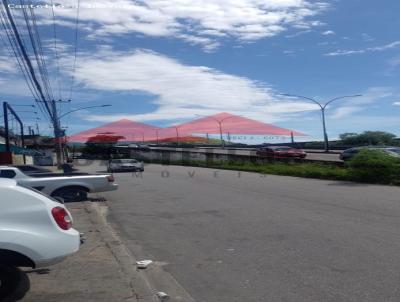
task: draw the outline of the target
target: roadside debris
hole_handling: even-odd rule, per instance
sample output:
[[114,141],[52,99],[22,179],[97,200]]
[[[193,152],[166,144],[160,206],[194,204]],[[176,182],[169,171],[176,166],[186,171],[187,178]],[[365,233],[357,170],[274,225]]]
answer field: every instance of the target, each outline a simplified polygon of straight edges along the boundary
[[141,261],[137,261],[137,268],[142,269],[146,269],[148,266],[149,265],[154,261],[150,260],[143,260]]
[[157,296],[160,300],[161,301],[169,301],[170,297],[164,292],[159,292],[158,291]]

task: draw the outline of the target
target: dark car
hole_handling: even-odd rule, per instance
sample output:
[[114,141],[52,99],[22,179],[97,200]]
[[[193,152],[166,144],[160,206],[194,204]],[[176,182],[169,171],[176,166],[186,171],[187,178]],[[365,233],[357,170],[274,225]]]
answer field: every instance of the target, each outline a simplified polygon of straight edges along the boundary
[[307,156],[306,152],[300,149],[298,149],[286,146],[270,146],[268,147],[264,147],[260,148],[257,152],[258,157],[275,158],[292,158],[303,159]]
[[340,155],[340,159],[346,161],[346,160],[350,160],[352,158],[362,150],[376,150],[384,152],[389,155],[396,157],[400,157],[400,147],[381,146],[366,146],[364,147],[356,147],[344,150]]
[[151,149],[148,145],[144,144],[140,144],[132,143],[133,144],[129,144],[128,148],[129,146],[130,149],[143,151],[150,151]]

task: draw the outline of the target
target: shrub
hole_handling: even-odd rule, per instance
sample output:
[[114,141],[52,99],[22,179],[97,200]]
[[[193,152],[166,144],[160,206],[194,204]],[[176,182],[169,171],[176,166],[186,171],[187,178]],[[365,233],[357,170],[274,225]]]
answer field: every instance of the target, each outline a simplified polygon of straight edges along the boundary
[[383,151],[377,150],[362,150],[347,163],[349,169],[350,177],[354,180],[362,182],[383,183],[387,184],[392,183],[398,183],[400,180],[400,161],[398,158],[391,156],[387,154]]

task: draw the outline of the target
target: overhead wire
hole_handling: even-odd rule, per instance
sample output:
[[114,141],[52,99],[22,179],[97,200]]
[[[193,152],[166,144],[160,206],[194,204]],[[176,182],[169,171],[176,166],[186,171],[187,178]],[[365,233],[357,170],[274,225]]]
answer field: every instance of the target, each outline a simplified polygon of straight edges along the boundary
[[[53,98],[53,93],[50,85],[49,84],[47,69],[38,48],[39,48],[38,44],[40,43],[40,39],[38,42],[37,40],[35,36],[34,37],[33,29],[30,23],[29,16],[25,8],[22,9],[22,10],[24,17],[24,18],[28,32],[32,48],[33,51],[36,59],[36,63],[38,67],[39,74],[42,82],[42,87],[43,87],[47,97],[49,99]],[[22,0],[21,1],[21,5],[24,5],[24,1]]]
[[30,11],[32,23],[32,28],[36,38],[38,49],[39,55],[41,59],[41,64],[43,65],[45,74],[47,81],[47,82],[51,89],[51,83],[49,79],[48,69],[46,64],[46,60],[43,58],[45,57],[41,40],[39,33],[38,27],[36,21],[36,17],[34,11],[35,10],[31,7],[30,6]]
[[[45,78],[44,86],[45,84],[48,88],[49,86],[48,90],[52,91],[51,86],[51,82],[49,78],[48,67],[47,69],[46,61],[44,58],[44,53],[42,44],[36,20],[36,16],[32,7],[30,7],[30,17],[32,21],[32,30],[34,34],[34,38],[36,41],[39,56],[38,65],[39,67],[39,61],[42,67],[41,69],[44,74],[44,80]],[[51,95],[48,100],[54,99],[54,95],[52,92]],[[41,103],[43,102],[38,102]]]
[[[34,98],[38,98],[39,97],[34,88],[33,85],[32,81],[27,73],[27,69],[26,71],[25,66],[22,61],[21,63],[20,57],[17,53],[17,51],[14,47],[14,45],[12,41],[12,37],[9,34],[9,29],[5,20],[3,15],[4,11],[1,11],[0,15],[0,19],[5,35],[6,33],[6,38],[4,37],[2,33],[0,31],[0,37],[3,43],[7,49],[11,57],[14,56],[16,60],[18,66],[30,91]],[[6,39],[7,39],[9,43],[7,43]]]
[[6,12],[7,18],[12,28],[12,32],[15,38],[17,43],[17,47],[21,50],[23,60],[26,64],[33,81],[35,87],[40,97],[39,101],[43,101],[46,109],[51,119],[55,117],[47,101],[42,88],[37,78],[31,61],[23,44],[21,37],[17,28],[14,21],[9,8],[8,7],[8,0],[2,0]]
[[74,47],[74,58],[70,84],[69,96],[68,99],[71,99],[74,86],[75,78],[76,66],[77,58],[78,40],[79,34],[78,36],[79,31],[79,27],[80,9],[80,0],[77,0],[77,10],[75,22],[75,28]]
[[[31,75],[25,62],[22,58],[21,49],[17,46],[17,42],[12,32],[11,26],[8,21],[8,19],[3,9],[1,9],[0,15],[1,23],[9,43],[6,42],[2,34],[0,35],[2,40],[9,52],[11,57],[14,56],[14,57],[26,83],[32,95],[36,101],[41,98],[35,86]],[[39,109],[44,117],[48,116],[47,112],[44,108],[44,103],[37,103]]]
[[54,7],[53,0],[51,0],[51,4],[53,23],[53,32],[54,48],[54,52],[56,64],[56,70],[57,68],[56,75],[57,82],[58,88],[59,98],[61,101],[62,97],[61,87],[60,80],[60,67],[59,60],[60,62],[59,56],[57,42],[56,20],[55,16],[55,12]]

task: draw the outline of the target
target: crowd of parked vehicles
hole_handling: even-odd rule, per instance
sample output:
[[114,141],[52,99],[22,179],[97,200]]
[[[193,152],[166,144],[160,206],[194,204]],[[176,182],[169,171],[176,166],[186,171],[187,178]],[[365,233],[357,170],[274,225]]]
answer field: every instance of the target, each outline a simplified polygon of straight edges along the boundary
[[[91,174],[78,172],[73,169],[64,169],[64,173],[58,173],[46,168],[29,165],[0,166],[0,301],[17,301],[23,297],[29,288],[29,279],[26,274],[21,268],[38,268],[55,264],[78,251],[80,246],[83,242],[82,234],[73,228],[73,219],[65,204],[67,202],[82,201],[87,199],[89,193],[103,192],[117,190],[118,186],[115,182],[112,174]],[[143,163],[130,159],[123,159],[115,162],[111,160],[108,165],[108,171],[144,171]]]

